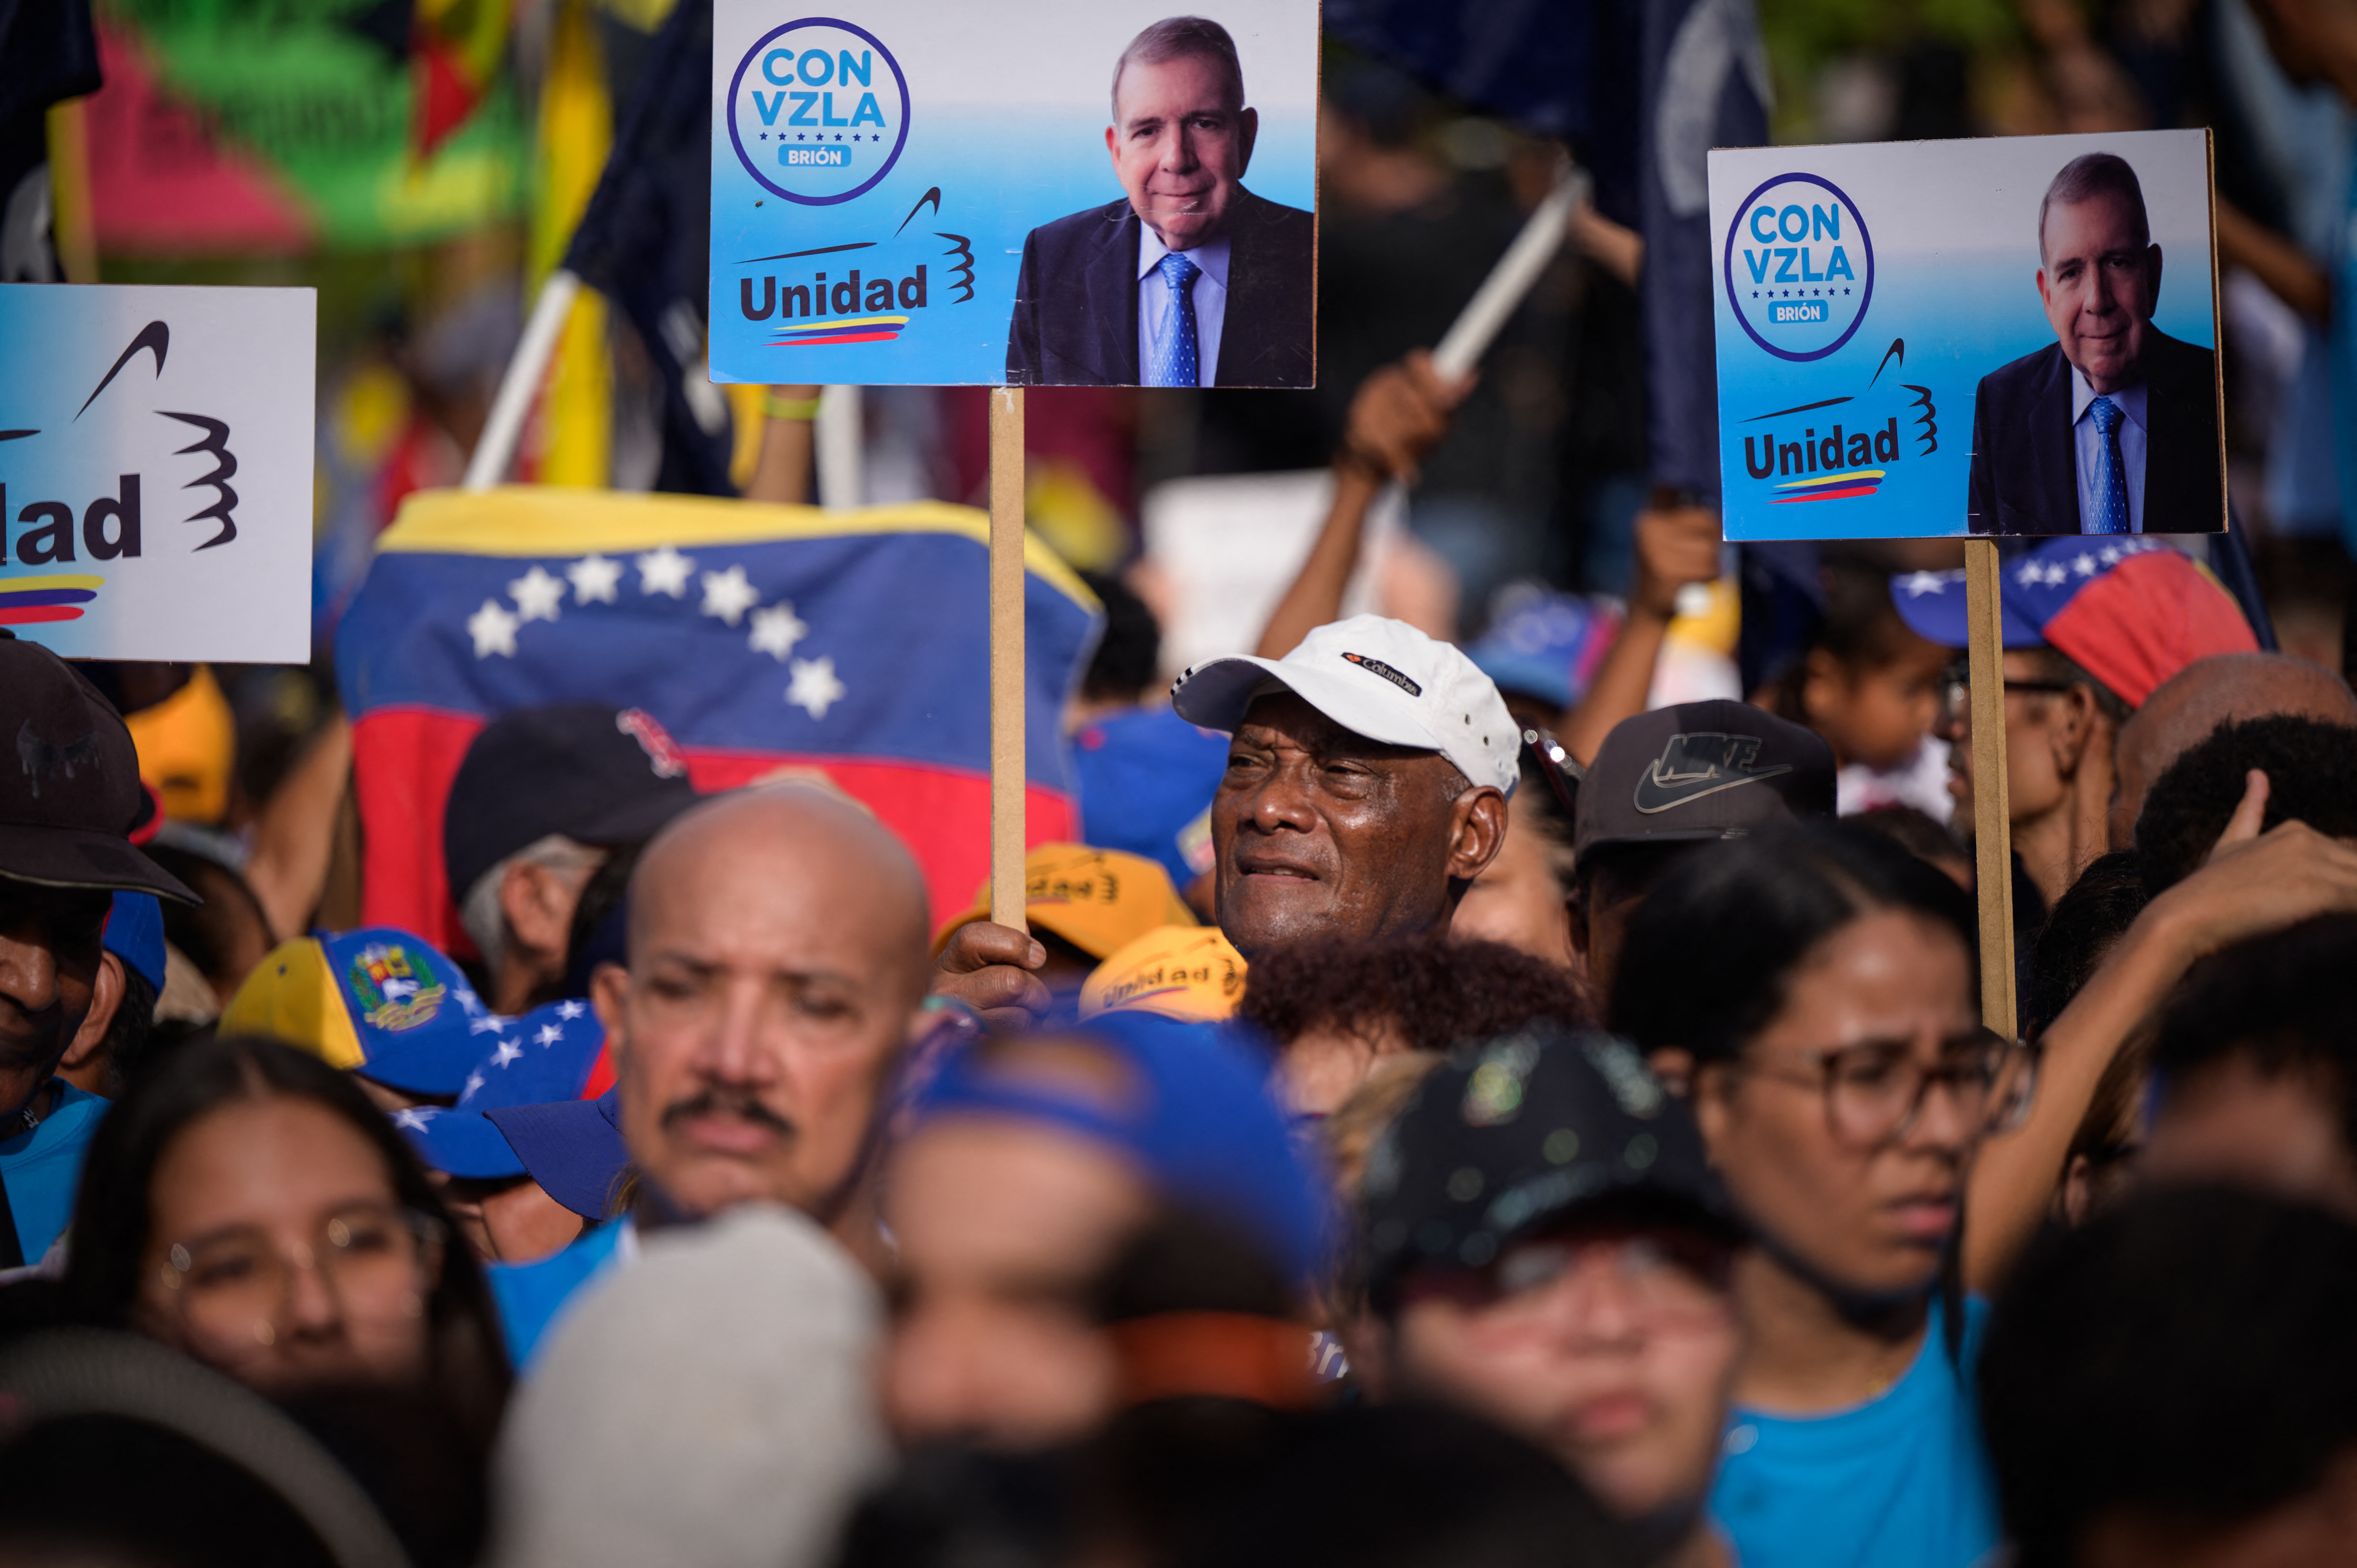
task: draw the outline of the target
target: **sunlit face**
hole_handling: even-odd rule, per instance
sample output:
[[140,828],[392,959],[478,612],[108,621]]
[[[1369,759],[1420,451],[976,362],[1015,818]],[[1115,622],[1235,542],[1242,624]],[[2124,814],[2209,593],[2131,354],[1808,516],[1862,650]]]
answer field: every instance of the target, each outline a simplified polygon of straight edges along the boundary
[[1372,938],[1431,929],[1449,914],[1452,878],[1477,876],[1495,855],[1499,839],[1469,822],[1476,790],[1452,802],[1444,792],[1449,765],[1438,754],[1385,745],[1350,732],[1290,693],[1260,698],[1233,736],[1228,764],[1211,809],[1220,926],[1247,959],[1281,942],[1314,935]]
[[2162,1182],[2216,1181],[2249,1186],[2357,1217],[2357,1165],[2339,1124],[2339,1093],[2321,1074],[2303,1071],[2261,1072],[2247,1056],[2236,1054],[2214,1060],[2169,1084],[2157,1107],[2138,1169],[2139,1180]]
[[740,1200],[771,1200],[824,1213],[854,1175],[880,1088],[909,1036],[924,985],[921,892],[885,883],[860,834],[881,832],[846,808],[802,811],[792,803],[741,798],[699,809],[649,849],[633,883],[630,970],[601,968],[594,982],[597,1004],[616,1051],[623,1133],[631,1159],[667,1202],[689,1215],[709,1214]]
[[0,875],[0,1118],[23,1107],[44,1084],[91,1011],[102,964],[102,934],[112,899],[104,891],[48,888]]
[[1975,1036],[1979,1018],[1968,951],[1953,930],[1914,913],[1883,908],[1860,916],[1819,942],[1792,974],[1784,1006],[1734,1064],[1708,1064],[1697,1070],[1695,1108],[1713,1159],[1737,1202],[1766,1234],[1823,1277],[1861,1294],[1898,1296],[1931,1285],[1957,1230],[1967,1168],[1982,1133],[1979,1109],[1963,1107],[1944,1087],[1930,1087],[1910,1125],[1896,1137],[1867,1144],[1837,1135],[1824,1083],[1824,1053],[1873,1047],[1920,1067],[1936,1064],[1944,1043]]
[[1111,1413],[1116,1395],[1116,1365],[1110,1341],[1091,1318],[1087,1292],[1120,1240],[1148,1211],[1146,1189],[1126,1164],[1098,1144],[1042,1123],[969,1117],[939,1121],[921,1129],[895,1155],[888,1174],[885,1213],[898,1245],[894,1326],[887,1355],[884,1389],[889,1416],[905,1439],[960,1436],[1004,1447],[1032,1448],[1084,1435]]
[[1452,938],[1500,942],[1561,968],[1570,968],[1572,953],[1566,900],[1569,893],[1555,867],[1555,853],[1543,833],[1530,827],[1523,814],[1510,806],[1509,825],[1499,854],[1468,888],[1450,923]]
[[156,1167],[149,1199],[153,1228],[142,1265],[138,1316],[147,1333],[252,1386],[272,1394],[338,1382],[412,1383],[423,1374],[428,1352],[424,1303],[439,1273],[441,1238],[425,1234],[401,1207],[383,1158],[361,1133],[335,1113],[309,1101],[275,1096],[229,1102],[193,1122],[167,1146]]
[[1410,1298],[1399,1313],[1394,1343],[1399,1383],[1406,1389],[1469,1407],[1553,1452],[1616,1511],[1631,1518],[1701,1502],[1712,1479],[1742,1339],[1723,1268],[1698,1270],[1679,1260],[1683,1252],[1717,1251],[1695,1238],[1678,1247],[1665,1233],[1633,1230],[1553,1236],[1507,1251],[1495,1269],[1496,1299],[1474,1301],[1442,1293]]
[[1106,142],[1117,177],[1140,220],[1171,251],[1188,251],[1222,236],[1257,134],[1257,112],[1243,106],[1232,80],[1216,61],[1191,56],[1151,63],[1133,61],[1121,70],[1114,96],[1115,124],[1106,129]]
[[2053,203],[2047,211],[2042,240],[2043,263],[2037,275],[2040,295],[2064,356],[2100,394],[2135,383],[2141,376],[2141,358],[2160,285],[2161,248],[2138,239],[2136,208],[2125,195],[2105,192],[2075,203]]

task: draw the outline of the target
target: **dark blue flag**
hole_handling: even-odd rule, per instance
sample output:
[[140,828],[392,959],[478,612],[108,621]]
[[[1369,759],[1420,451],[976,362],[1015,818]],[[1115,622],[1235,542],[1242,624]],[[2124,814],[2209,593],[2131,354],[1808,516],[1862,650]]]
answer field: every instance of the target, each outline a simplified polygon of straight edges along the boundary
[[1708,229],[1706,153],[1713,147],[1756,145],[1767,142],[1767,113],[1771,95],[1766,52],[1751,0],[1655,0],[1644,12],[1638,131],[1640,227],[1645,244],[1641,290],[1648,381],[1651,463],[1654,484],[1714,502],[1719,493],[1712,281],[1715,252]]
[[728,470],[734,437],[726,399],[705,376],[706,295],[710,187],[712,0],[681,0],[653,40],[631,91],[608,160],[568,248],[564,265],[617,306],[639,335],[662,388],[662,454],[656,490],[734,496]]

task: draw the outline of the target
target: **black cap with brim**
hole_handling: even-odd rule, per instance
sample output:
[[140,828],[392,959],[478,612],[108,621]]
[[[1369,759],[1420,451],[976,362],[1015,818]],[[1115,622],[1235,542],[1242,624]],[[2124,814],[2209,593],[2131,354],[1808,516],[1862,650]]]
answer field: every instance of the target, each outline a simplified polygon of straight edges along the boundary
[[1426,1079],[1368,1156],[1364,1178],[1365,1242],[1362,1262],[1370,1299],[1380,1313],[1392,1310],[1401,1281],[1421,1269],[1486,1269],[1511,1244],[1589,1216],[1681,1226],[1738,1244],[1746,1233],[1707,1158],[1691,1110],[1649,1072],[1631,1046],[1609,1035],[1541,1026],[1459,1051]]
[[0,824],[0,876],[45,887],[146,893],[193,908],[203,900],[123,837],[91,831]]
[[0,769],[0,875],[46,887],[147,893],[194,907],[202,900],[133,845],[129,836],[149,808],[134,744],[122,716],[88,678],[52,651],[0,626],[0,743],[11,746],[14,756]]
[[1600,746],[1579,790],[1574,847],[1576,863],[1603,846],[1681,843],[1740,836],[1771,823],[1834,816],[1836,803],[1835,758],[1827,743],[1813,732],[1741,702],[1717,700],[1671,706],[1637,714],[1615,726]]

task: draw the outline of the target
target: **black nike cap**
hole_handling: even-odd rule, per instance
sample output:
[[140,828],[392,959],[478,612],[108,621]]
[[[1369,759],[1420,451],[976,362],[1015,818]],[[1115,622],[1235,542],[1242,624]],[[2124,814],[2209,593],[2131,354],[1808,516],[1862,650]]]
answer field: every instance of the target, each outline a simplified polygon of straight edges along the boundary
[[1689,842],[1741,836],[1766,824],[1795,819],[1829,818],[1835,814],[1835,763],[1828,744],[1819,735],[1741,702],[1717,700],[1656,709],[1625,720],[1609,732],[1580,789],[1575,835],[1575,862],[1599,846]]

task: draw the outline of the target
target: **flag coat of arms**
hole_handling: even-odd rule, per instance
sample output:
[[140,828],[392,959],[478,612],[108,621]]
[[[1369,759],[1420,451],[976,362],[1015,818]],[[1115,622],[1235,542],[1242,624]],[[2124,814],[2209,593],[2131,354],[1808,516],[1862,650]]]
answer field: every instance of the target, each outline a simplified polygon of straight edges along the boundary
[[[987,516],[935,502],[836,512],[701,498],[515,486],[479,493],[422,491],[406,501],[339,629],[337,677],[353,731],[355,788],[364,843],[362,918],[464,946],[442,854],[443,803],[469,742],[499,713],[556,701],[594,701],[648,714],[675,744],[697,789],[709,792],[774,778],[821,777],[866,803],[923,865],[936,921],[964,907],[988,872]],[[1037,542],[1026,542],[1027,842],[1072,839],[1079,826],[1060,717],[1097,635],[1098,604],[1071,571]]]

